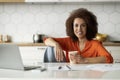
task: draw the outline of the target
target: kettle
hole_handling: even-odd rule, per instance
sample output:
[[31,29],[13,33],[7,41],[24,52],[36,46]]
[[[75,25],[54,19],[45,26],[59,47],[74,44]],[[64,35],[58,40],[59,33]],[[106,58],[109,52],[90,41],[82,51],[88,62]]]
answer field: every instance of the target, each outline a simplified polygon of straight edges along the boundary
[[45,35],[41,34],[33,34],[33,42],[36,43],[42,43],[43,41],[43,39]]

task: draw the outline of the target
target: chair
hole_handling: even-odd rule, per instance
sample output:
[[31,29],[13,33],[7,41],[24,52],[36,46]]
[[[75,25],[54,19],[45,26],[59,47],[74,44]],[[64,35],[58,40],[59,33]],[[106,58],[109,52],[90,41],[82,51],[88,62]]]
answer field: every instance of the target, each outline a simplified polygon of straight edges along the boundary
[[[47,62],[57,62],[55,58],[55,57],[54,53],[55,55],[54,51],[55,53],[54,47],[48,46],[45,51],[44,56],[44,60],[45,64]],[[63,61],[60,62],[66,62],[65,55]]]

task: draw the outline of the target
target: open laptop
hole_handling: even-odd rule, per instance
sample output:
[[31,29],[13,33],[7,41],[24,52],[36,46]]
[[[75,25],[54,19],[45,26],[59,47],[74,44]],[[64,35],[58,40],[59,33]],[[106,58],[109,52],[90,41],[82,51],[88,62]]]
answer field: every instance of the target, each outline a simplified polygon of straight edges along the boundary
[[0,68],[7,69],[23,70],[29,70],[34,69],[42,67],[40,66],[24,66],[22,60],[21,55],[19,49],[20,48],[16,45],[12,44],[0,44]]

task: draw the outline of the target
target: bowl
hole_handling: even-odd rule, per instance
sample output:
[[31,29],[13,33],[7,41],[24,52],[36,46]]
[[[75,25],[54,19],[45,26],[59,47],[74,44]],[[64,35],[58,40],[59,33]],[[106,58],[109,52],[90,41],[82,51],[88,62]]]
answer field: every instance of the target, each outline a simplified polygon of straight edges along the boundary
[[96,40],[103,42],[107,40],[107,34],[97,33],[96,38]]

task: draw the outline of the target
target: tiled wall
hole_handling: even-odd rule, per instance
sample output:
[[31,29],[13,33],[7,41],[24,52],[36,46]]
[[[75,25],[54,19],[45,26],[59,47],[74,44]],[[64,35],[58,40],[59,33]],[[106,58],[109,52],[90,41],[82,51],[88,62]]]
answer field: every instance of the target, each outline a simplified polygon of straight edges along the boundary
[[109,35],[109,40],[120,40],[120,3],[87,3],[81,4],[83,3],[77,4],[68,3],[66,4],[45,4],[35,3],[37,4],[27,3],[8,3],[10,4],[4,3],[6,4],[1,3],[0,6],[0,34],[4,34],[3,35],[7,34],[11,36],[12,37],[12,41],[17,42],[32,42],[32,35],[36,33],[44,34],[55,37],[61,37],[66,36],[65,29],[65,21],[71,11],[78,8],[82,7],[86,8],[90,10],[97,16],[99,25],[98,27],[100,33],[104,33]]

